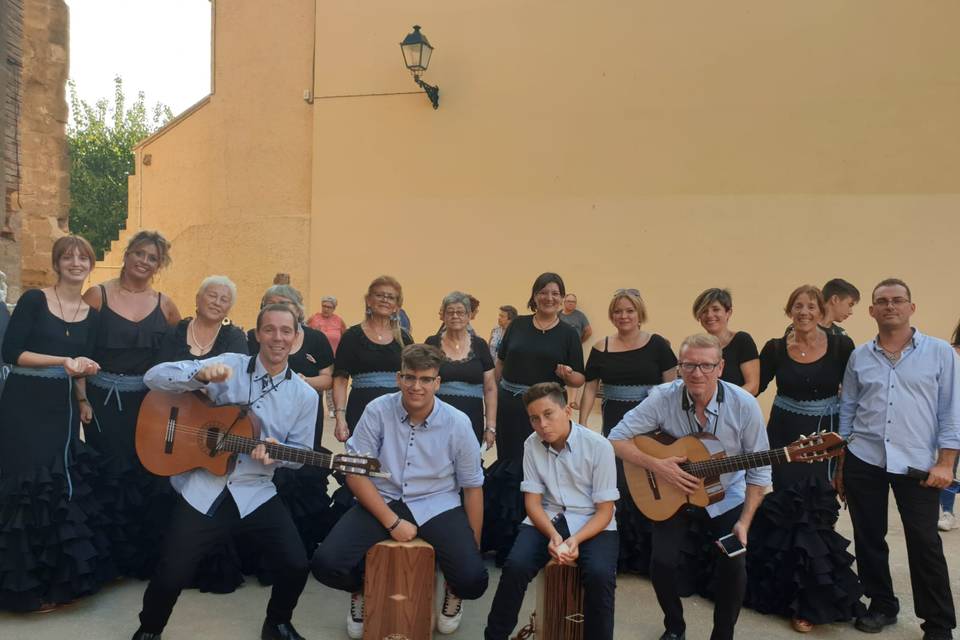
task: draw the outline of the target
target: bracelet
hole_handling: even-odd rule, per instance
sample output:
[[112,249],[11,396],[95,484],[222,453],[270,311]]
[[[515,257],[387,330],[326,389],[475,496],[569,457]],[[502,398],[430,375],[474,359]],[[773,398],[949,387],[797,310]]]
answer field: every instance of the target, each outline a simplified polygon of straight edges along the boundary
[[89,401],[87,397],[80,397],[82,398],[77,398],[77,402],[80,403],[89,403]]
[[391,526],[386,528],[387,532],[391,533],[398,527],[401,522],[402,519],[398,516],[396,520]]
[[484,430],[485,433],[490,432],[488,433],[496,434],[497,432],[495,428],[486,427]]
[[348,411],[344,408],[335,408],[334,411],[334,413],[344,413],[344,414]]

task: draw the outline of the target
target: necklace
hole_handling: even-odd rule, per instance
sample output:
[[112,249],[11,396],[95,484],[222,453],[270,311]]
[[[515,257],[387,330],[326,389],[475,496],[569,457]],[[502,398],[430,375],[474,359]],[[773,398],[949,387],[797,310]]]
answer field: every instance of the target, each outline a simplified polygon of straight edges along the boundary
[[190,336],[194,345],[195,345],[200,352],[198,355],[202,355],[211,349],[218,336],[221,325],[218,324],[212,340],[206,345],[201,344],[197,338],[195,324],[195,319],[190,322],[188,327]]
[[553,320],[548,326],[542,326],[538,323],[536,314],[532,318],[532,323],[536,329],[540,330],[543,335],[549,330],[556,326],[559,321],[558,317]]
[[445,332],[443,336],[444,341],[449,345],[456,351],[456,354],[459,358],[460,352],[464,345],[458,341],[454,341],[450,338],[448,333]]
[[123,285],[122,280],[118,280],[118,285],[120,289],[129,293],[136,294],[143,293],[149,289],[149,285],[141,289],[132,289],[127,287]]
[[[63,310],[62,303],[59,296],[56,285],[53,288],[58,304],[59,309],[61,317],[66,326],[65,329],[65,335],[70,336],[69,326],[67,323]],[[82,300],[77,306],[76,310],[71,321],[70,322],[72,323],[76,322],[76,319],[79,313],[79,311],[82,305]]]
[[380,333],[378,329],[374,328],[372,324],[368,321],[366,322],[367,326],[370,330],[372,332],[376,334],[377,338],[378,341],[382,341],[383,337]]

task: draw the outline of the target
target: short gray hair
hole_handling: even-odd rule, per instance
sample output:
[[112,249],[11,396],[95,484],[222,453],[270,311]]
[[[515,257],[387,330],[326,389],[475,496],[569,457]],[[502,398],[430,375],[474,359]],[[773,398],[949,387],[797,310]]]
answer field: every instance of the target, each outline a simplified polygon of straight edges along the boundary
[[444,297],[441,304],[441,314],[445,313],[446,308],[452,304],[462,304],[468,316],[472,313],[471,297],[467,294],[459,291],[453,291]]
[[722,359],[723,354],[721,344],[718,338],[712,335],[704,333],[699,333],[687,337],[681,343],[678,354],[682,355],[687,348],[712,348],[716,349],[718,356]]
[[331,303],[335,307],[337,306],[338,302],[336,297],[332,296],[325,296],[321,297],[321,304],[327,302]]
[[231,298],[231,307],[237,302],[237,288],[234,282],[226,276],[220,275],[212,275],[205,278],[201,283],[197,293],[201,297],[210,286],[224,286],[229,290]]
[[290,285],[284,284],[270,286],[265,292],[261,301],[261,308],[265,307],[265,302],[269,297],[276,296],[285,298],[291,301],[297,310],[298,320],[302,322],[304,318],[305,313],[302,294],[296,289]]

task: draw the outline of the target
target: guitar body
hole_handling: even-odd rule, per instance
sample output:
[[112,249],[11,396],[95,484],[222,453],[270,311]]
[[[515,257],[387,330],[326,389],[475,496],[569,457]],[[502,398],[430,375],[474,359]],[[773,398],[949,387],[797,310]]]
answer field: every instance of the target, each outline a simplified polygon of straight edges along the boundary
[[[704,478],[704,486],[689,496],[671,484],[658,478],[656,474],[624,460],[623,466],[626,481],[632,497],[639,510],[652,521],[663,521],[669,519],[688,504],[703,507],[721,500],[725,495],[718,476]],[[661,459],[675,456],[684,457],[691,463],[727,457],[722,446],[714,435],[704,432],[676,439],[661,432],[634,437],[634,445],[648,455]]]
[[237,420],[240,410],[236,405],[215,406],[201,393],[173,393],[154,390],[147,394],[141,406],[136,433],[136,450],[142,464],[149,472],[162,476],[170,476],[202,467],[216,475],[226,475],[230,469],[234,454],[228,451],[220,451],[211,456],[211,452],[216,448],[220,437],[236,422],[229,434],[251,438],[260,432],[250,414]]

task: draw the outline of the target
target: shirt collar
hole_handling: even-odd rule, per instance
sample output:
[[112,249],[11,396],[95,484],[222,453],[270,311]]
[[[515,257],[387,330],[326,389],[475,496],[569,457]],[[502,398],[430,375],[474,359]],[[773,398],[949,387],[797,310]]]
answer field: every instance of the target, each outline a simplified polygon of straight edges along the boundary
[[[909,347],[914,349],[927,337],[921,333],[918,329],[911,327],[913,333],[911,339],[904,346],[904,348]],[[873,351],[877,353],[882,353],[883,350],[879,343],[879,335],[876,335],[872,342]]]
[[[270,378],[270,376],[262,362],[258,354],[252,357],[255,363],[252,371],[254,382],[260,382],[265,377]],[[277,375],[272,377],[272,381],[281,380],[290,377],[289,364]]]
[[[402,392],[395,392],[395,396],[394,405],[397,417],[400,422],[409,424],[409,415],[402,403]],[[429,427],[431,422],[437,417],[440,409],[441,400],[434,395],[434,404],[432,410],[422,424],[416,426],[416,427],[425,429]]]
[[[707,404],[705,408],[705,413],[708,413],[715,417],[719,415],[719,407],[718,398],[720,387],[722,381],[718,380],[717,389],[714,393],[711,399]],[[683,392],[686,396],[686,399],[688,403],[688,411],[695,413],[695,402],[684,387]]]

